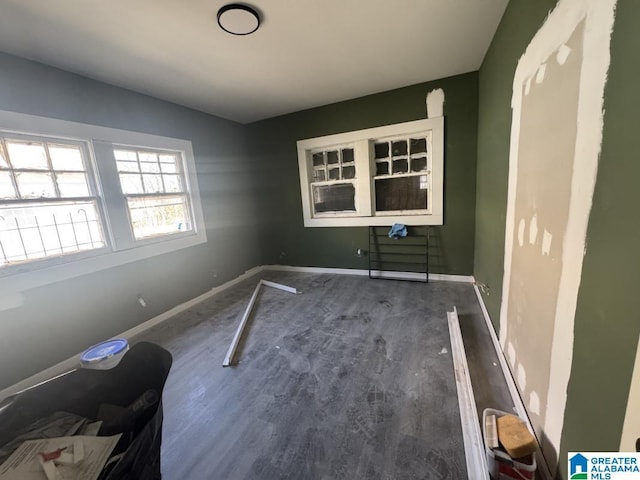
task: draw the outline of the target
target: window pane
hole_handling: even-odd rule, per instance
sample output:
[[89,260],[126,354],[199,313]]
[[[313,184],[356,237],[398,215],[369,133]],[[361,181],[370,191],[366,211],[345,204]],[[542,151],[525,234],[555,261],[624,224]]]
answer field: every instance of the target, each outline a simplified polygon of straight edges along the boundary
[[49,151],[53,167],[56,170],[84,171],[84,166],[80,149],[79,147],[73,146],[49,144]]
[[118,149],[114,149],[114,155],[116,160],[122,160],[137,161],[137,155],[135,151],[126,150]]
[[355,177],[355,167],[353,166],[345,166],[347,167],[343,167],[343,179],[354,179]]
[[164,175],[163,178],[164,178],[165,192],[183,192],[181,177],[178,175]]
[[155,173],[159,173],[160,171],[160,165],[157,163],[150,163],[146,162],[146,163],[141,162],[140,165],[142,173],[143,172]]
[[120,173],[120,179],[121,187],[124,194],[139,194],[144,192],[142,185],[142,180],[139,174],[134,174]]
[[61,174],[57,174],[57,182],[61,197],[75,197],[90,196],[86,178],[84,173],[63,173]]
[[339,160],[338,151],[331,151],[327,152],[327,163],[330,164],[334,164],[339,163]]
[[142,164],[142,162],[151,163],[157,163],[158,161],[158,156],[156,153],[148,152],[139,152],[139,159]]
[[329,179],[332,180],[339,180],[340,178],[340,169],[338,168],[334,168],[329,170]]
[[101,248],[105,246],[101,229],[98,224],[99,220],[96,202],[71,202],[58,204],[40,204],[16,206],[6,206],[0,209],[0,265],[12,262],[55,256],[66,253],[90,249]]
[[30,142],[6,141],[7,147],[11,163],[14,168],[27,169],[49,169],[45,149],[43,143]]
[[342,151],[343,159],[343,163],[349,163],[354,161],[354,150],[350,148],[348,149],[343,149]]
[[12,183],[10,173],[7,171],[0,171],[0,199],[15,199],[17,196],[14,188]]
[[420,153],[426,153],[427,151],[427,145],[426,138],[412,139],[414,138],[410,139],[410,146],[411,154]]
[[326,176],[325,171],[324,169],[320,170],[315,170],[314,173],[313,181],[316,182],[324,181],[326,180]]
[[321,186],[314,186],[313,191],[314,209],[316,213],[346,211],[355,211],[355,188],[353,184],[344,184]]
[[159,161],[162,163],[172,163],[175,165],[176,162],[178,158],[179,157],[175,154],[160,154],[159,157]]
[[161,171],[164,173],[178,173],[178,169],[176,163],[174,162],[172,163],[160,163]]
[[134,236],[138,239],[162,235],[172,234],[192,230],[189,220],[186,199],[181,195],[179,196],[153,197],[128,199],[128,203]]
[[6,157],[4,152],[4,148],[1,142],[0,144],[0,168],[8,168],[8,162],[6,161]]
[[117,161],[117,166],[118,172],[138,172],[140,171],[138,162],[136,160],[135,162],[129,161]]
[[386,142],[382,143],[377,143],[374,145],[375,157],[377,159],[387,158],[389,155],[389,144]]
[[407,155],[408,151],[407,150],[407,143],[406,139],[401,141],[396,141],[392,142],[392,155],[394,156],[403,155]]
[[405,158],[397,160],[393,160],[392,173],[407,173],[408,171],[408,160]]
[[382,162],[377,162],[376,165],[376,174],[377,176],[381,175],[385,175],[389,174],[389,166],[388,162],[384,161]]
[[320,166],[324,165],[324,157],[323,152],[313,153],[312,158],[313,162],[313,166]]
[[162,175],[143,175],[144,189],[145,193],[162,193],[164,190],[162,180]]
[[22,198],[32,198],[57,197],[52,179],[50,173],[16,172],[16,179],[19,191]]
[[420,180],[425,176],[417,176],[413,176],[379,179],[375,180],[375,189],[376,211],[427,210],[427,189],[425,188],[425,183]]
[[411,171],[413,172],[417,172],[422,171],[427,169],[427,159],[426,157],[423,157],[419,158],[412,158],[411,161]]

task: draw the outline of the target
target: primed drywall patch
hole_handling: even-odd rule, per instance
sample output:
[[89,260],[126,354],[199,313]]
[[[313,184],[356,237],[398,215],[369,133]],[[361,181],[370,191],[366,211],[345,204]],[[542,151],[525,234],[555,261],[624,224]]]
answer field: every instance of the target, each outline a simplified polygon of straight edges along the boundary
[[532,246],[536,243],[538,231],[537,220],[537,216],[534,214],[531,219],[529,227],[529,242]]
[[538,69],[537,73],[536,74],[536,83],[542,83],[544,80],[546,69],[546,64],[542,64]]
[[551,234],[545,229],[543,233],[542,246],[542,255],[545,256],[549,256],[551,248],[552,238],[553,238]]
[[439,88],[433,90],[428,93],[426,98],[427,110],[427,118],[434,118],[443,116],[443,107],[445,99],[445,95],[443,89]]
[[523,363],[518,363],[517,368],[517,376],[518,384],[523,392],[526,388],[526,373],[522,364]]
[[[517,360],[527,371],[527,391],[521,391],[522,395],[530,398],[529,413],[548,465],[555,471],[562,430],[573,348],[573,326],[578,288],[580,283],[585,237],[591,206],[602,136],[603,96],[609,62],[609,45],[616,0],[560,0],[544,24],[531,41],[519,63],[514,77],[512,105],[513,110],[509,166],[509,187],[505,236],[504,280],[500,321],[500,345],[515,344]],[[536,229],[550,233],[540,244],[531,245],[531,238],[536,238],[529,224],[529,245],[514,249],[518,236],[517,219],[534,217]]]
[[518,230],[518,242],[521,248],[524,244],[524,234],[526,226],[525,221],[524,219],[521,219],[519,223]]
[[507,353],[509,363],[513,369],[515,366],[515,362],[516,358],[515,353],[515,349],[512,343],[509,343]]
[[562,45],[558,50],[556,57],[557,62],[561,65],[564,65],[571,52],[571,49],[566,45]]
[[534,391],[533,390],[530,394],[529,403],[529,410],[533,413],[537,415],[541,414],[540,413],[540,400],[538,394]]

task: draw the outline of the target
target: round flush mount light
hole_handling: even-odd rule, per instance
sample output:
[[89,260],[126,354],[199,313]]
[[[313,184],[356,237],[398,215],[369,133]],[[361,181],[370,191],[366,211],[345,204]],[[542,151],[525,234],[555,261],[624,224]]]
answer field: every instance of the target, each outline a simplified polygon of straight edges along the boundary
[[234,3],[222,6],[217,13],[217,20],[220,27],[225,31],[231,34],[238,35],[248,35],[256,31],[260,25],[260,20],[258,12],[254,9],[246,5]]

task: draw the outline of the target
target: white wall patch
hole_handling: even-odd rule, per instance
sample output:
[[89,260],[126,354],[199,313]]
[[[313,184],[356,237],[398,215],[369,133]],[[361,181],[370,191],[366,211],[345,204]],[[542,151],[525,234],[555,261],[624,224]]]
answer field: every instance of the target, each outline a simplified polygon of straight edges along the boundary
[[522,363],[518,363],[517,368],[517,376],[518,384],[522,392],[523,391],[524,391],[526,387],[526,373]]
[[552,240],[553,236],[545,229],[544,229],[542,241],[542,255],[547,257],[550,253]]
[[[610,61],[610,44],[615,15],[616,0],[559,0],[520,58],[513,79],[512,113],[505,237],[504,271],[500,313],[500,341],[513,369],[515,356],[525,369],[530,392],[528,409],[538,416],[532,421],[536,433],[547,439],[542,449],[552,472],[557,468],[574,347],[574,324],[588,224],[597,174],[602,140],[604,93]],[[551,179],[559,193],[550,206],[548,192],[540,182],[540,159],[556,161],[564,176]],[[531,256],[532,249],[520,247],[520,218],[530,219],[534,211],[538,219],[529,221],[527,238],[532,245],[538,241],[538,228],[541,235],[537,259]],[[549,278],[548,288],[558,295],[536,305],[542,278]],[[537,311],[541,324],[531,323],[532,308]],[[544,342],[544,355],[535,346],[535,342]],[[513,345],[518,345],[518,352],[510,352]],[[564,114],[570,121],[559,120]]]
[[445,95],[443,89],[439,88],[433,90],[428,93],[426,98],[427,110],[427,118],[433,118],[440,117],[444,116],[443,109],[444,104],[445,100]]
[[524,234],[526,226],[526,223],[524,219],[521,219],[518,226],[518,239],[519,245],[521,248],[524,244]]
[[532,391],[530,395],[529,404],[529,408],[531,412],[537,415],[541,414],[540,413],[540,400],[538,394],[534,391]]
[[532,246],[536,243],[538,232],[537,219],[537,215],[534,214],[530,221],[529,230],[529,242]]
[[509,364],[510,364],[512,369],[515,367],[515,360],[516,358],[515,349],[511,341],[508,345],[508,348],[507,353]]
[[541,64],[537,71],[536,76],[536,83],[539,84],[543,82],[544,80],[546,69],[546,64],[542,63],[544,64]]
[[571,49],[566,45],[562,45],[558,50],[556,57],[557,62],[561,65],[564,65],[571,52]]

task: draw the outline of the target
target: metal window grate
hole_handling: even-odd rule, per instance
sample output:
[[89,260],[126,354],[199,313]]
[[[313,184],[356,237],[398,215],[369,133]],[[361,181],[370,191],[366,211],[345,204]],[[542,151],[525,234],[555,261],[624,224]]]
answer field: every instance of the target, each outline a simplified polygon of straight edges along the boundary
[[[29,210],[37,209],[37,207],[15,209],[5,212],[0,217],[0,265],[4,265],[19,262],[73,253],[105,247],[101,232],[101,227],[95,212],[95,205],[91,203],[84,205],[72,205],[78,209],[74,213],[66,206],[54,213],[42,212],[35,214],[28,214]],[[56,208],[51,206],[39,208],[49,210]]]

